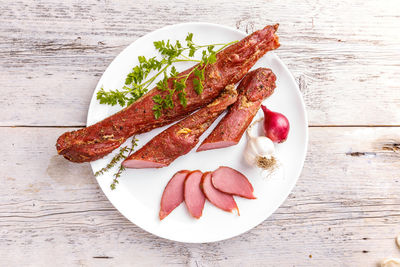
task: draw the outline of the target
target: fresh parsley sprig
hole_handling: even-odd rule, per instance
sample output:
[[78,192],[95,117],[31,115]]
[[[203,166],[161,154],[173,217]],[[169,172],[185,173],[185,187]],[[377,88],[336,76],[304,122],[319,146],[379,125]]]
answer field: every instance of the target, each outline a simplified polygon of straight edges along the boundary
[[[165,41],[157,41],[153,43],[155,48],[159,53],[161,58],[154,57],[148,58],[141,56],[138,57],[139,65],[135,66],[126,78],[124,87],[120,90],[105,91],[102,87],[97,94],[97,98],[101,104],[115,105],[118,104],[123,107],[133,103],[149,90],[149,86],[161,75],[164,77],[155,84],[160,91],[168,93],[163,96],[159,94],[153,97],[154,104],[153,109],[155,118],[159,118],[165,109],[172,109],[174,106],[173,95],[177,93],[180,104],[185,107],[187,103],[186,92],[186,83],[190,75],[194,74],[193,86],[196,93],[201,94],[203,90],[204,72],[206,65],[215,63],[216,59],[216,54],[225,47],[238,41],[223,44],[199,45],[193,42],[193,34],[189,32],[185,39],[186,46],[183,46],[178,40],[174,43],[169,40]],[[173,64],[179,62],[194,62],[199,64],[190,71],[190,72],[184,75],[180,75]],[[202,50],[202,56],[200,60],[193,58],[198,50]],[[172,78],[172,85],[168,86],[168,79]],[[221,48],[215,50],[216,45]],[[150,74],[154,74],[153,76],[149,77]]]
[[[162,75],[164,77],[156,83],[157,88],[162,92],[167,92],[167,94],[158,94],[153,97],[154,104],[153,109],[155,118],[158,119],[162,114],[163,110],[172,109],[174,105],[173,97],[176,92],[181,106],[186,107],[187,103],[186,93],[187,81],[192,73],[194,77],[192,80],[194,89],[197,94],[201,94],[204,88],[203,83],[205,76],[204,72],[207,65],[215,63],[217,53],[226,47],[238,41],[223,44],[203,45],[198,45],[193,42],[193,34],[189,32],[185,39],[186,44],[185,48],[178,40],[173,44],[170,40],[164,41],[165,40],[153,42],[155,48],[159,53],[161,57],[155,57],[147,58],[143,56],[138,57],[139,64],[132,69],[125,79],[125,84],[121,90],[117,90],[105,91],[102,87],[97,93],[97,98],[101,104],[105,104],[113,106],[118,104],[123,107],[128,106],[136,101],[148,91],[150,85],[154,82]],[[121,147],[119,152],[106,166],[95,173],[95,177],[101,175],[108,171],[115,166],[122,160],[130,156],[137,145],[137,140],[134,135],[130,146]],[[179,62],[190,62],[199,63],[186,74],[179,74],[174,65],[172,65]],[[113,180],[109,187],[114,190],[119,182],[120,177],[125,168],[120,164],[116,173],[113,174]],[[202,50],[201,59],[199,60],[194,58],[197,51]],[[172,84],[168,84],[170,77],[171,79]],[[219,49],[215,50],[216,45]],[[149,77],[150,74],[154,75]]]

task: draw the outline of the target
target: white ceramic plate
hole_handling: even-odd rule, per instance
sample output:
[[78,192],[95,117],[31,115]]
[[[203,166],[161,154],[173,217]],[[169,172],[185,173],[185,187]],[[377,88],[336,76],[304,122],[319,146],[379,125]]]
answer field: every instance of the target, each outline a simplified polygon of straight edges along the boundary
[[[278,155],[283,164],[284,174],[268,179],[263,178],[258,170],[250,167],[244,162],[242,154],[247,140],[244,135],[238,145],[228,148],[197,153],[193,150],[188,154],[177,159],[169,167],[158,169],[127,170],[120,178],[116,190],[110,190],[114,169],[97,178],[98,183],[112,204],[127,218],[133,223],[152,234],[175,241],[199,243],[223,240],[239,235],[253,228],[265,220],[281,205],[293,188],[301,172],[306,154],[308,138],[307,120],[304,104],[296,82],[285,65],[275,54],[270,52],[258,61],[254,68],[261,67],[271,68],[277,77],[277,87],[273,95],[264,102],[270,109],[285,114],[289,120],[291,128],[287,141],[282,144],[276,145]],[[240,216],[222,211],[206,201],[202,216],[199,220],[191,218],[183,203],[161,222],[158,218],[160,200],[165,186],[174,173],[183,169],[207,171],[214,170],[222,165],[230,166],[245,174],[253,185],[257,199],[252,201],[235,196],[240,212]],[[121,52],[113,61],[103,74],[97,86],[91,101],[87,121],[87,126],[93,124],[118,111],[122,107],[114,106],[100,105],[96,99],[96,94],[102,85],[106,89],[122,88],[126,75],[138,62],[138,55],[154,56],[156,53],[153,47],[153,41],[167,39],[183,41],[188,32],[194,33],[194,41],[199,44],[224,43],[244,38],[246,34],[235,29],[219,25],[204,23],[186,23],[168,26],[150,33],[138,39]],[[168,126],[137,136],[140,147]],[[105,166],[117,151],[101,159],[91,163],[94,172]],[[192,65],[181,64],[176,66],[179,71],[183,70]],[[219,120],[201,137],[202,141],[214,127]],[[260,111],[257,116],[262,116]]]

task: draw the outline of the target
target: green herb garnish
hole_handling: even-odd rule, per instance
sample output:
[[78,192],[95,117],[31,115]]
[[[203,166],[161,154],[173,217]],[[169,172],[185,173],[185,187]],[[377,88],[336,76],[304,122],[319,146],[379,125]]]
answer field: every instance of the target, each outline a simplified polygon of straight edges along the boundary
[[[195,77],[193,83],[194,89],[197,94],[201,94],[204,88],[203,83],[205,78],[204,71],[207,65],[215,63],[216,59],[217,53],[226,47],[237,42],[237,41],[224,44],[198,45],[193,42],[193,34],[189,32],[185,39],[186,45],[184,48],[178,40],[173,44],[170,40],[164,41],[157,41],[153,43],[160,56],[156,57],[147,58],[143,56],[138,56],[139,65],[135,66],[125,79],[125,84],[121,90],[117,90],[105,91],[102,87],[97,93],[97,98],[101,104],[105,104],[113,106],[118,104],[122,107],[128,106],[136,101],[148,91],[151,84],[162,75],[163,76],[156,84],[158,90],[168,93],[163,96],[160,94],[153,96],[154,105],[153,110],[156,120],[161,116],[163,111],[174,107],[173,97],[176,92],[181,106],[186,107],[187,103],[186,92],[186,82],[192,73]],[[130,148],[127,146],[121,147],[119,153],[113,157],[109,164],[95,173],[96,177],[108,171],[115,166],[122,160],[130,156],[137,145],[137,140],[134,135]],[[178,72],[173,64],[180,62],[194,62],[199,64],[188,73],[183,75]],[[113,180],[110,187],[113,191],[119,182],[118,179],[125,169],[121,164],[113,175]],[[198,50],[202,50],[200,60],[193,58]],[[172,77],[172,88],[169,88],[168,81]],[[215,50],[216,45],[221,48]]]
[[[155,84],[160,91],[169,92],[164,96],[160,95],[155,95],[152,100],[156,103],[153,107],[154,116],[157,120],[162,114],[162,110],[174,108],[173,95],[177,93],[180,104],[185,107],[187,103],[186,92],[186,83],[192,72],[195,77],[193,80],[194,89],[198,95],[203,92],[204,70],[207,65],[215,63],[216,59],[216,54],[227,46],[237,42],[237,41],[224,44],[202,45],[198,45],[193,42],[193,33],[188,33],[185,40],[187,46],[183,46],[178,40],[173,44],[170,40],[164,41],[165,40],[153,42],[155,48],[159,53],[161,58],[154,57],[148,58],[141,56],[138,57],[139,65],[135,66],[126,78],[124,87],[120,90],[116,90],[106,91],[102,88],[97,94],[97,98],[101,104],[115,105],[118,104],[123,107],[132,104],[149,90],[149,86],[161,75],[164,77]],[[179,74],[173,64],[179,62],[192,62],[199,63],[189,73],[182,75]],[[195,53],[202,49],[202,56],[200,60],[194,59]],[[169,88],[167,80],[174,77],[172,87],[173,88]],[[221,46],[219,49],[215,50],[215,46]],[[154,75],[149,77],[150,73]]]
[[119,153],[114,156],[110,162],[110,163],[107,164],[106,167],[104,167],[98,171],[94,174],[96,177],[100,175],[102,175],[106,172],[112,168],[120,161],[125,158],[124,154],[128,151],[128,147],[126,146],[122,147],[121,146]]
[[[131,142],[130,147],[127,146],[121,147],[119,153],[115,155],[109,163],[103,168],[98,171],[93,175],[97,176],[101,175],[103,174],[112,168],[120,161],[130,156],[134,150],[134,149],[137,145],[138,139],[136,139],[134,135]],[[111,185],[110,186],[111,189],[114,190],[116,186],[119,182],[118,179],[121,175],[125,168],[121,163],[116,173],[113,174],[113,180]]]

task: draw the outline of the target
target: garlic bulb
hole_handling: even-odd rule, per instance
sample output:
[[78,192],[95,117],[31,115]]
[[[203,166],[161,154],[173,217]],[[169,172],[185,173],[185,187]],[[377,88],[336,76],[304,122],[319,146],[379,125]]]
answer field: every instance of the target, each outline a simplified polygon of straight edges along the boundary
[[274,157],[275,149],[273,142],[267,137],[263,136],[255,136],[251,133],[253,125],[263,119],[259,119],[254,122],[247,130],[248,142],[244,153],[244,157],[247,163],[252,166],[260,168],[263,170],[270,170],[274,168],[276,164],[276,158]]
[[249,137],[249,138],[244,154],[245,159],[248,164],[254,166],[258,166],[258,162],[259,162],[261,158],[266,158],[264,159],[270,160],[272,157],[275,151],[274,145],[272,141],[268,138],[266,137],[261,136],[257,137]]

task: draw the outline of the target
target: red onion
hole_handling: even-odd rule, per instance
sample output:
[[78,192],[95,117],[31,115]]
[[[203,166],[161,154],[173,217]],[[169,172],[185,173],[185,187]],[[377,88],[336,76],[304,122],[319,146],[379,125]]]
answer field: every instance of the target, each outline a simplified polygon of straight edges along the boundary
[[269,138],[274,142],[282,143],[286,140],[288,135],[290,126],[288,120],[283,114],[271,111],[266,106],[262,105],[262,109],[264,113],[264,129],[265,135]]

